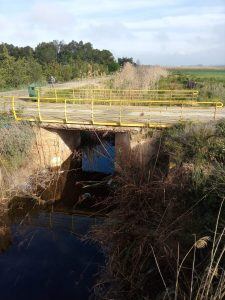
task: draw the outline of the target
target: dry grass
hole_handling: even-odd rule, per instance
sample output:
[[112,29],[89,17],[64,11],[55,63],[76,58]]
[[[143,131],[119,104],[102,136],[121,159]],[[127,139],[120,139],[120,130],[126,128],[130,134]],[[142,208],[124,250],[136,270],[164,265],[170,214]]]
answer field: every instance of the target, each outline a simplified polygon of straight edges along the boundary
[[113,88],[126,89],[156,89],[160,79],[163,77],[167,77],[169,72],[165,69],[161,67],[157,66],[153,67],[145,66],[134,66],[130,63],[126,63],[121,71],[118,73],[116,75],[113,82]]
[[[111,211],[105,224],[94,228],[93,234],[95,238],[101,245],[107,254],[107,264],[104,270],[100,281],[95,290],[97,295],[101,299],[190,299],[201,300],[205,299],[222,300],[225,292],[225,274],[223,269],[225,248],[223,243],[225,227],[218,233],[217,228],[212,242],[209,236],[199,237],[196,241],[196,235],[199,236],[200,228],[191,232],[191,226],[195,207],[191,207],[187,210],[186,206],[180,195],[184,195],[187,188],[185,184],[186,174],[178,173],[166,183],[161,179],[154,178],[149,183],[137,180],[137,172],[136,175],[118,178],[119,189],[114,196],[108,200],[107,205]],[[178,178],[181,183],[176,183]],[[204,200],[200,199],[199,204]]]
[[[208,299],[219,300],[223,299],[225,282],[224,270],[225,258],[224,235],[225,231],[224,220],[223,196],[225,195],[223,178],[216,168],[212,168],[217,184],[213,183],[211,175],[207,177],[207,181],[202,180],[200,185],[193,184],[193,174],[196,161],[203,163],[224,163],[220,156],[217,133],[223,141],[225,136],[222,136],[224,125],[220,122],[213,130],[210,125],[208,129],[201,126],[187,128],[179,126],[169,133],[170,147],[165,141],[165,135],[159,137],[159,148],[149,167],[148,173],[132,168],[132,162],[117,179],[117,188],[116,193],[105,201],[105,205],[110,212],[104,224],[93,229],[93,238],[100,243],[107,255],[107,263],[99,283],[96,287],[97,296],[101,299],[189,299],[202,300]],[[177,160],[174,167],[167,172],[163,165],[166,148],[173,157],[172,149]],[[219,185],[218,177],[222,181]],[[185,163],[180,162],[185,159]]]

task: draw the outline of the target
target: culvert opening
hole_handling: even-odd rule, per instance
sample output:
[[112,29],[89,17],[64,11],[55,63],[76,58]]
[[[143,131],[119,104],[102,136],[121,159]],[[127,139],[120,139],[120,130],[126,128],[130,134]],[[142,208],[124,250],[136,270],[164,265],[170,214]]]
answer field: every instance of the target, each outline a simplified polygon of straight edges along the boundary
[[80,146],[76,149],[71,157],[71,161],[69,171],[67,175],[65,186],[62,195],[62,202],[68,206],[80,208],[81,207],[89,208],[94,206],[96,208],[103,199],[108,196],[112,189],[112,178],[115,171],[115,134],[110,132],[100,132],[82,131],[80,134],[81,137],[80,142]]

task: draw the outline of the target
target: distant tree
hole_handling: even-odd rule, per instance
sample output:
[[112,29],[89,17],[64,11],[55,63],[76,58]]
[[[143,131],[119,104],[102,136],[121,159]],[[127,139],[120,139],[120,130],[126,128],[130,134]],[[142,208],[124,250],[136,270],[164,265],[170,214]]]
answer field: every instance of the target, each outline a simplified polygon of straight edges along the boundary
[[56,44],[53,42],[48,42],[50,43],[42,42],[44,43],[40,43],[35,49],[35,56],[39,63],[43,65],[46,64],[52,63],[57,61],[58,52],[58,48]]
[[108,69],[109,73],[111,73],[116,72],[119,68],[120,67],[118,63],[114,61],[114,62],[109,63],[108,65]]
[[131,58],[125,57],[121,57],[123,58],[118,58],[118,64],[122,67],[127,63],[129,63],[133,65],[137,65],[134,63],[132,56]]
[[34,82],[39,82],[47,79],[51,76],[56,77],[57,81],[67,81],[77,77],[89,77],[112,73],[119,69],[119,65],[110,51],[105,49],[103,50],[95,49],[91,43],[80,41],[79,42],[73,41],[67,44],[62,41],[57,41],[56,40],[49,42],[43,42],[37,45],[34,50],[30,46],[20,47],[5,43],[0,43],[0,88],[9,87],[16,87]]
[[28,83],[35,82],[40,82],[44,80],[44,77],[42,67],[33,57],[31,57],[26,60],[26,71],[28,75],[29,81]]
[[15,59],[24,58],[28,58],[34,55],[34,51],[30,46],[22,47],[18,47],[11,44],[3,43],[1,44],[0,45],[0,53],[2,53],[4,46],[8,51],[9,55],[14,57]]

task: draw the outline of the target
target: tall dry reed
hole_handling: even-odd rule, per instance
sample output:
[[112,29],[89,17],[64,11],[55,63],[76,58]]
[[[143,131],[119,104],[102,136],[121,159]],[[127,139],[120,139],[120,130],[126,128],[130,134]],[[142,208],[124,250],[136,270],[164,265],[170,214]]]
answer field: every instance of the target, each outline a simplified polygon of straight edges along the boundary
[[156,89],[160,79],[168,76],[168,72],[166,69],[159,66],[145,66],[141,65],[135,66],[129,63],[126,63],[120,72],[117,73],[113,82],[113,86],[114,88],[123,89]]

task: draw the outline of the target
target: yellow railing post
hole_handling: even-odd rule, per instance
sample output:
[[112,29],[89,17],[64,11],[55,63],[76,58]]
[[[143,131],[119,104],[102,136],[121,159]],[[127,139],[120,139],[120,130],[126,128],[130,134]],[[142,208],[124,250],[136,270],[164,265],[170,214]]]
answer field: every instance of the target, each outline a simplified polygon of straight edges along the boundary
[[65,97],[64,102],[64,109],[65,123],[67,124],[68,123],[67,112],[67,100]]
[[111,107],[112,94],[112,90],[110,88],[110,105]]
[[148,105],[149,109],[149,125],[151,122],[151,103],[150,101]]
[[217,108],[217,101],[215,105],[214,116],[214,122],[216,120]]
[[182,101],[181,108],[181,114],[180,119],[182,122],[183,118],[183,103]]
[[75,99],[74,101],[75,97],[75,90],[73,88],[73,104],[75,104]]
[[18,119],[15,108],[15,98],[16,97],[12,96],[12,109],[13,115],[16,121],[18,121]]
[[120,107],[119,120],[119,124],[121,127],[122,121],[122,99],[120,102]]
[[94,124],[94,100],[92,95],[91,102],[91,122],[93,126]]
[[58,102],[57,99],[58,101],[57,91],[58,90],[54,89],[55,95],[56,104]]
[[37,103],[38,113],[39,121],[42,122],[42,120],[40,108],[40,93],[38,89],[37,98]]

